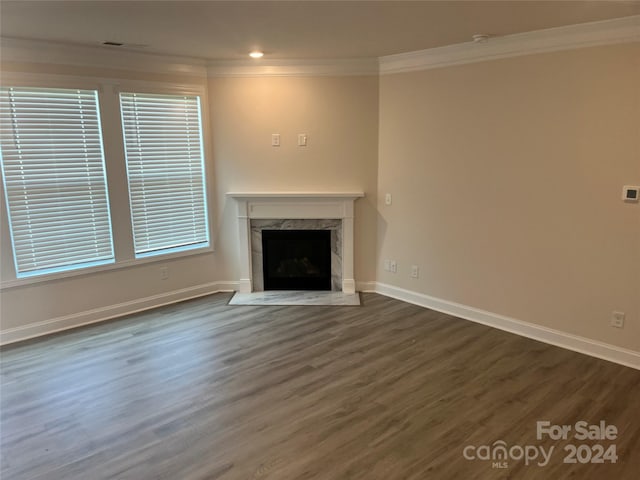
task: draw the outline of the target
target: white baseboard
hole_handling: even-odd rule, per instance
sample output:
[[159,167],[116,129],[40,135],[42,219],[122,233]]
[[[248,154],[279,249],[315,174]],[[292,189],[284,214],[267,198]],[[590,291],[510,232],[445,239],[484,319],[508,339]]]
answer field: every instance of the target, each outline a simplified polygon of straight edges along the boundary
[[356,290],[362,292],[375,292],[376,288],[377,282],[373,281],[356,281]]
[[[357,291],[373,292],[444,313],[553,345],[640,370],[640,352],[626,349],[494,313],[386,284],[373,281],[356,282]],[[194,298],[220,292],[239,291],[239,282],[227,281],[209,283],[86,311],[31,324],[0,331],[0,345],[3,345],[102,321]]]
[[370,282],[375,284],[374,292],[393,298],[485,325],[570,350],[640,370],[640,352],[627,349],[549,328],[483,310],[385,284],[377,282]]
[[77,313],[0,331],[0,345],[8,344],[85,325],[91,324],[138,312],[182,301],[224,291],[233,291],[238,289],[238,282],[212,282],[130,301],[81,312]]

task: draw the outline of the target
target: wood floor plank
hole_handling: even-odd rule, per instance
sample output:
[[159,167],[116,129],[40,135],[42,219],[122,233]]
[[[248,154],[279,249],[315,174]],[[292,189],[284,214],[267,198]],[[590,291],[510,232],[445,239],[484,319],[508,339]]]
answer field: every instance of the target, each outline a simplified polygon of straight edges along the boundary
[[[218,294],[4,348],[0,352],[0,476],[3,480],[196,479],[358,480],[459,479],[532,479],[597,478],[636,479],[640,468],[640,372],[374,294],[362,294],[362,307],[289,306],[285,307],[228,306],[229,294]],[[614,464],[563,464],[565,440],[536,439],[536,422],[540,420],[573,425],[580,420],[618,426],[620,436],[614,441],[572,441],[579,445],[616,444],[619,460]],[[462,456],[465,445],[491,445],[500,439],[508,445],[530,445],[556,449],[548,466],[524,465],[524,461],[510,460],[507,469],[492,468],[491,461],[467,460]]]

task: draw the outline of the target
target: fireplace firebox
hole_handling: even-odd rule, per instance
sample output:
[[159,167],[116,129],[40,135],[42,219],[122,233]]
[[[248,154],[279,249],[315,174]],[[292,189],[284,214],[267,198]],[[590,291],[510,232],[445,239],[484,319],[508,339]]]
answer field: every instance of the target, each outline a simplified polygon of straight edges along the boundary
[[262,230],[264,290],[331,290],[331,232],[327,230]]

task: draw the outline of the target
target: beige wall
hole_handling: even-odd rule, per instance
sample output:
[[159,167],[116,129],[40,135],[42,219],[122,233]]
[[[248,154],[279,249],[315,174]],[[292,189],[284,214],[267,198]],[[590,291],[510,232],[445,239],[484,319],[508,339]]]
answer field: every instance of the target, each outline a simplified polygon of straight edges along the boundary
[[[2,289],[0,293],[0,325],[3,332],[10,330],[53,320],[64,320],[60,322],[43,325],[36,331],[47,331],[108,316],[114,313],[170,301],[172,297],[163,297],[177,290],[193,290],[192,295],[198,292],[197,288],[217,280],[218,260],[212,252],[193,256],[165,259],[103,271]],[[109,181],[115,251],[118,262],[133,260],[133,248],[131,243],[124,156],[121,146],[118,111],[112,109],[113,103],[104,103],[104,97],[116,95],[112,88],[103,88],[101,94],[104,146]],[[42,83],[61,81],[65,85],[77,81],[80,88],[116,79],[128,81],[199,86],[206,90],[206,79],[184,75],[168,75],[52,65],[2,63],[3,84],[7,78],[33,82],[43,77]],[[3,283],[15,279],[5,207],[3,200],[1,225],[1,273]],[[168,266],[169,278],[165,280],[160,279],[160,266]],[[205,136],[205,149],[210,152],[210,136]],[[212,163],[209,158],[208,173],[212,173]],[[213,196],[215,192],[211,187],[209,194]],[[148,297],[148,302],[139,302]]]
[[[210,211],[215,252],[171,259],[159,258],[153,262],[5,289],[0,292],[0,327],[4,331],[53,320],[64,321],[40,326],[36,330],[41,332],[104,317],[114,313],[153,305],[213,289],[232,286],[238,280],[237,257],[237,224],[231,201],[223,195],[230,190],[269,190],[366,191],[367,198],[359,200],[356,213],[356,279],[372,281],[375,277],[375,242],[377,161],[378,77],[334,77],[330,78],[292,78],[212,79],[209,83],[209,104],[205,103],[205,142],[212,207]],[[3,63],[2,74],[28,74],[27,78],[34,78],[33,74],[60,75],[73,78],[104,78],[179,84],[206,84],[206,79],[189,76],[163,75],[89,68]],[[110,178],[112,208],[119,209],[112,215],[118,260],[123,260],[117,236],[127,236],[129,218],[126,204],[121,201],[127,194],[122,149],[115,131],[103,124],[107,168]],[[2,203],[1,244],[1,273],[4,283],[13,279],[12,260],[5,208]],[[297,133],[309,134],[309,146],[303,149],[294,146]],[[282,134],[282,146],[276,150],[270,146],[270,135],[277,132]],[[170,278],[161,281],[160,266],[168,266]],[[111,117],[111,126],[117,113],[103,109],[103,119]]]
[[[593,48],[515,58],[419,72],[373,77],[300,77],[210,78],[207,82],[209,119],[205,129],[215,252],[151,263],[2,290],[0,300],[1,330],[104,309],[117,304],[134,304],[143,298],[160,299],[172,292],[196,291],[204,285],[237,280],[237,225],[233,202],[224,195],[230,191],[364,191],[367,196],[356,203],[356,280],[372,280],[635,350],[640,350],[640,212],[638,204],[624,204],[620,199],[622,184],[640,184],[640,46],[636,44]],[[116,77],[177,83],[194,82],[194,77],[3,63],[3,71]],[[2,221],[2,279],[11,280],[8,234],[4,215]],[[626,327],[621,331],[607,326],[612,309],[627,312]],[[395,275],[382,270],[383,259],[397,259],[400,268]],[[116,162],[118,145],[106,142],[107,162]],[[297,133],[307,133],[309,146],[296,147]],[[420,279],[409,279],[409,266],[420,265]],[[270,146],[271,133],[281,133],[281,147]],[[169,280],[160,280],[159,266],[169,266]],[[393,206],[382,205],[386,192],[393,193]],[[129,221],[118,215],[113,222]]]
[[[237,256],[237,232],[234,200],[225,197],[225,192],[270,191],[344,192],[361,191],[367,195],[355,203],[355,273],[357,281],[375,281],[375,250],[377,167],[378,77],[285,77],[211,78],[209,83],[217,196],[217,204],[223,208],[221,215],[223,225],[220,231],[220,250],[228,259],[226,277],[237,279],[239,275],[235,260]],[[297,147],[297,136],[300,132],[308,134],[308,147]],[[281,147],[271,147],[271,133],[281,134]]]
[[[527,56],[427,71],[382,76],[380,82],[379,170],[378,281],[570,333],[640,351],[640,205],[621,202],[622,185],[640,183],[640,44],[631,44]],[[624,330],[611,328],[608,321],[613,310],[625,311],[627,316]],[[397,275],[382,270],[383,259],[398,260]],[[408,278],[411,264],[420,266],[420,279]],[[385,192],[393,193],[393,205],[385,206],[382,202]]]

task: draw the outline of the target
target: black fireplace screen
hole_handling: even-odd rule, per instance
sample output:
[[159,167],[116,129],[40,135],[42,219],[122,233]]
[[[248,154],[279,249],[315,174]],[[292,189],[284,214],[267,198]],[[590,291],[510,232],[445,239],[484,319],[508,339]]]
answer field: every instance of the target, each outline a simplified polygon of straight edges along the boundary
[[264,290],[331,290],[331,230],[262,230]]

